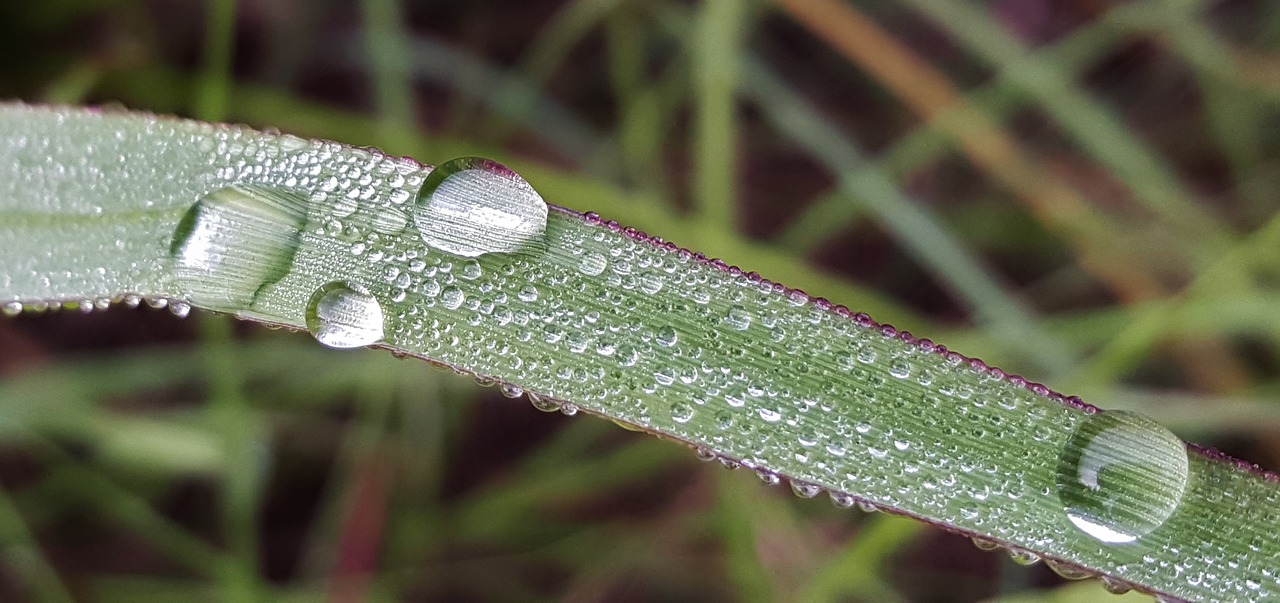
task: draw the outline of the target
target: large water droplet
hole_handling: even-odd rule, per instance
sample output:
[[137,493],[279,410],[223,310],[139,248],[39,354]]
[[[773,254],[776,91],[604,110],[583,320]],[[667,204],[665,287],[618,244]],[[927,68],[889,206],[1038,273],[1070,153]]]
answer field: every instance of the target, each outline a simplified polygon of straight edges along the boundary
[[283,278],[291,268],[307,216],[307,196],[292,191],[262,187],[234,186],[216,191],[202,198],[187,211],[177,225],[170,248],[175,264],[175,278],[186,299],[207,308],[221,310],[241,310],[249,308],[261,290]]
[[512,253],[538,246],[546,229],[549,207],[536,191],[521,177],[501,164],[481,158],[463,157],[446,162],[435,168],[425,179],[419,193],[413,219],[423,239],[429,246],[454,255],[473,257],[488,253]]
[[1123,411],[1111,411],[1090,416],[1079,425],[1064,448],[1059,464],[1057,481],[1058,493],[1070,521],[1081,530],[1100,541],[1108,543],[1130,543],[1162,525],[1175,511],[1181,500],[1188,481],[1189,464],[1185,444],[1165,428],[1145,416]]
[[321,344],[333,348],[350,348],[370,345],[382,339],[384,334],[384,320],[383,311],[377,300],[370,294],[348,283],[335,281],[321,287],[312,295],[306,310],[306,324],[309,331]]

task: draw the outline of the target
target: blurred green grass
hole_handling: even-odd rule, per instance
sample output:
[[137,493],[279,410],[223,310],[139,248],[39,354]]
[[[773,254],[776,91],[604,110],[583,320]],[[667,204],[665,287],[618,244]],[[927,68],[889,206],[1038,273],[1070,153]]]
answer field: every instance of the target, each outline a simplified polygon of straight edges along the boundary
[[[0,5],[0,96],[37,102],[94,103],[237,122],[372,146],[434,163],[465,154],[491,155],[523,173],[552,203],[593,211],[854,308],[1105,407],[1134,408],[1160,419],[1186,438],[1280,469],[1278,361],[1280,128],[1280,8],[1261,0],[1220,2],[1024,0],[946,2],[539,0],[462,3],[398,0],[267,1],[48,0]],[[304,601],[749,600],[863,601],[1094,600],[1098,584],[1064,585],[1044,568],[1024,569],[955,537],[903,520],[838,510],[702,464],[684,449],[594,420],[546,416],[454,376],[377,353],[324,351],[305,338],[202,315],[180,322],[162,312],[115,309],[101,314],[30,316],[0,322],[0,594],[5,601],[294,600]]]

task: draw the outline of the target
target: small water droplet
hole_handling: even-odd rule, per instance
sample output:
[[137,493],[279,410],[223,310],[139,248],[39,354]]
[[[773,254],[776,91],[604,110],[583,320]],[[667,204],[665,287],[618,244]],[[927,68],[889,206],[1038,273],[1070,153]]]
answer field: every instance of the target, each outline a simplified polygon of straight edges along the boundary
[[998,542],[980,537],[974,537],[970,538],[976,548],[985,551],[993,551],[999,549],[1000,545]]
[[524,394],[524,390],[520,387],[512,384],[504,383],[499,388],[500,393],[505,397],[514,399],[520,397]]
[[477,279],[483,275],[483,269],[477,261],[473,260],[469,260],[463,264],[461,271],[459,272],[459,276],[467,280],[473,280]]
[[[185,318],[189,316],[191,311],[191,305],[187,303],[179,301],[172,301],[168,307],[171,314],[178,318]],[[92,306],[85,306],[91,310]]]
[[345,282],[335,281],[322,286],[314,292],[306,308],[306,324],[309,331],[321,344],[333,348],[349,348],[365,346],[381,341],[384,334],[384,321],[383,310],[375,298],[363,290]]
[[791,480],[790,485],[792,490],[795,495],[804,498],[812,498],[822,491],[821,486],[796,480]]
[[530,284],[522,287],[517,294],[519,300],[530,303],[537,301],[539,296],[539,292],[535,285]]
[[841,492],[832,490],[834,491],[829,491],[829,496],[833,505],[839,508],[847,509],[853,507],[856,503],[856,499],[851,495]]
[[1118,578],[1107,576],[1102,576],[1101,581],[1104,589],[1113,594],[1124,594],[1132,590],[1132,586],[1127,582]]
[[562,403],[557,400],[546,398],[533,392],[528,392],[527,396],[531,404],[538,410],[544,412],[556,412],[560,410]]
[[664,347],[673,347],[678,341],[678,333],[672,326],[663,326],[657,332],[655,338],[655,342]]
[[776,473],[763,469],[759,469],[755,471],[757,476],[765,485],[772,486],[776,485],[781,482],[781,478]]
[[865,364],[870,364],[874,363],[877,357],[876,351],[872,348],[868,347],[864,347],[857,352],[857,360]]
[[1011,547],[1008,551],[1010,557],[1013,562],[1017,564],[1026,566],[1033,565],[1041,561],[1041,555],[1028,550],[1015,547]]
[[700,446],[695,449],[697,457],[700,461],[707,462],[714,461],[719,457],[712,449]]
[[474,257],[487,253],[512,253],[539,246],[547,226],[548,206],[540,196],[523,178],[504,166],[490,160],[473,157],[464,157],[451,160],[438,166],[426,177],[418,194],[414,216],[414,221],[424,241],[433,248],[462,257]]
[[1080,580],[1095,577],[1096,574],[1086,569],[1056,561],[1049,559],[1045,559],[1044,562],[1054,572],[1065,579],[1070,580]]
[[15,302],[8,302],[3,305],[3,314],[7,317],[14,317],[20,315],[23,310],[23,305],[19,302],[13,301]]
[[170,249],[175,265],[175,278],[186,299],[210,310],[247,310],[264,288],[279,281],[290,271],[307,217],[307,196],[292,191],[261,187],[237,186],[218,190],[202,198],[187,211],[176,226]]
[[1188,481],[1189,465],[1185,444],[1173,434],[1150,418],[1132,412],[1112,411],[1092,415],[1082,421],[1065,446],[1059,461],[1057,481],[1058,494],[1071,523],[1099,541],[1116,544],[1132,542],[1162,525],[1173,513],[1180,503]]
[[440,305],[451,310],[455,310],[462,306],[465,300],[465,293],[457,287],[454,286],[444,287],[440,294]]
[[727,325],[736,330],[744,330],[748,329],[752,321],[752,317],[744,307],[735,305],[730,307],[727,312],[724,320]]
[[675,402],[671,408],[671,416],[672,420],[678,423],[685,423],[692,419],[694,415],[694,410],[692,406],[683,402]]
[[903,359],[896,359],[889,365],[889,373],[893,376],[900,379],[904,379],[910,376],[912,366],[909,362]]
[[584,274],[590,276],[594,276],[603,273],[608,264],[608,260],[603,255],[596,253],[588,253],[581,258],[578,265],[578,270]]

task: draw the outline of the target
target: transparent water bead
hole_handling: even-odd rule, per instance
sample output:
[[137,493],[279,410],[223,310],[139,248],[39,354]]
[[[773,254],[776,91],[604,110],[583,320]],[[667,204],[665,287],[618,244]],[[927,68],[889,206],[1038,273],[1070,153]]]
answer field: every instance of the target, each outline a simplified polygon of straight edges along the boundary
[[1116,544],[1130,543],[1158,528],[1174,513],[1181,501],[1188,482],[1189,464],[1185,444],[1173,434],[1150,418],[1132,412],[1112,411],[1090,416],[1077,427],[1061,453],[1057,474],[1058,494],[1070,522],[1100,542]]
[[384,318],[383,311],[376,298],[359,288],[345,282],[335,281],[320,287],[312,296],[308,304],[305,315],[308,331],[322,344],[328,347],[343,349],[370,345],[381,340],[384,335]]
[[197,305],[216,310],[240,310],[248,308],[262,289],[280,280],[290,271],[307,217],[307,196],[294,191],[257,186],[235,186],[215,191],[202,198],[186,212],[177,225],[170,247],[177,282],[187,300]]
[[547,228],[548,206],[538,193],[520,176],[497,162],[475,157],[464,157],[451,160],[436,167],[425,179],[419,192],[414,213],[414,222],[426,244],[441,251],[464,257],[474,257],[489,253],[511,253],[537,247]]

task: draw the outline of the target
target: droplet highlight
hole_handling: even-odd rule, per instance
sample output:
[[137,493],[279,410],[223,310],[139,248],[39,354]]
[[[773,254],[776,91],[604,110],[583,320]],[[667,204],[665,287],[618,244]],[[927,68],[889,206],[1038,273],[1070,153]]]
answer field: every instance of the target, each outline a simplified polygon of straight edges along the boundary
[[1174,513],[1181,501],[1188,482],[1189,464],[1185,444],[1171,432],[1148,417],[1126,411],[1111,411],[1090,416],[1078,426],[1065,446],[1058,467],[1057,484],[1058,494],[1070,522],[1085,533],[1104,543],[1121,544],[1133,542],[1159,527]]
[[475,157],[463,157],[440,164],[426,177],[418,194],[417,205],[414,211],[414,222],[426,244],[441,251],[462,257],[474,257],[489,253],[514,253],[538,246],[546,230],[548,217],[548,206],[538,193],[519,175],[497,162]]
[[319,288],[312,296],[307,307],[305,317],[308,330],[318,342],[328,347],[343,349],[370,345],[381,340],[384,335],[384,313],[376,298],[359,288],[344,282],[332,282]]

